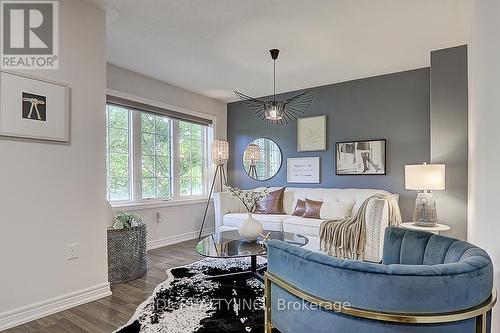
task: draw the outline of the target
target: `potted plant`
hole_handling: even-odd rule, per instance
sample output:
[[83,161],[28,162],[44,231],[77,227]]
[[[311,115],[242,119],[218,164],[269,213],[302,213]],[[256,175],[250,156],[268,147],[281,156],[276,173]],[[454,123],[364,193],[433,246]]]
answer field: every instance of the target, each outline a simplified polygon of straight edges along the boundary
[[138,226],[143,224],[142,218],[136,215],[121,211],[117,213],[116,217],[116,221],[113,226],[114,229],[127,229],[133,227]]

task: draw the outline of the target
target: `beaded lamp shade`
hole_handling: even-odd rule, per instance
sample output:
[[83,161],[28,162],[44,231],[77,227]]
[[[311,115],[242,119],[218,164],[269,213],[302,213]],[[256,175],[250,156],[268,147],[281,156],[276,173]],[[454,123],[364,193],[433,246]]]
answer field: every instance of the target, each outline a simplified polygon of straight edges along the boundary
[[221,165],[228,161],[229,157],[229,146],[227,141],[222,139],[217,139],[212,142],[212,158],[213,162],[217,165]]
[[260,159],[260,147],[256,144],[249,144],[246,149],[244,153],[244,160],[248,162],[250,166],[255,166]]

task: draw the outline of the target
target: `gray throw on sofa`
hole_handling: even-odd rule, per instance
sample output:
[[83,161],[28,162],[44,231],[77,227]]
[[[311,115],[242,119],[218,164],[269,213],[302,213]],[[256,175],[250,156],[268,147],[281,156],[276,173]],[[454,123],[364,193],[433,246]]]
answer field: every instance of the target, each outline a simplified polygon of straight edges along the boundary
[[[304,292],[326,300],[349,303],[351,307],[380,312],[420,314],[440,314],[466,310],[479,305],[488,300],[492,293],[493,283],[493,266],[490,258],[485,251],[469,243],[455,239],[425,232],[407,230],[395,227],[387,227],[385,234],[383,260],[380,264],[340,259],[300,248],[276,240],[268,242],[268,272]],[[305,307],[284,307],[279,305],[294,303],[301,300],[286,290],[271,283],[271,323],[282,332],[292,333],[315,332],[321,333],[332,332],[380,333],[397,332],[440,332],[456,333],[475,332],[476,319],[472,318],[464,320],[437,324],[418,324],[394,323],[360,318],[321,309],[313,309]],[[484,332],[489,332],[489,311],[486,322],[488,327]]]

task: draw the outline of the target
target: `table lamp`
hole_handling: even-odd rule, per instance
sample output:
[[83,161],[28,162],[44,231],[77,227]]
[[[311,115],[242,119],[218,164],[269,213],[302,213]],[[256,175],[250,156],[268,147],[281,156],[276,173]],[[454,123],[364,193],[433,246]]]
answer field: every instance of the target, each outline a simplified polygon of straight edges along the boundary
[[438,222],[436,204],[431,191],[436,190],[445,190],[445,164],[425,164],[413,165],[405,165],[405,189],[411,190],[424,191],[417,194],[413,216],[413,221],[415,225],[427,227],[435,226]]
[[216,167],[205,209],[201,226],[199,233],[199,239],[201,238],[208,209],[215,184],[218,176],[220,180],[220,191],[223,192],[223,187],[227,182],[225,173],[224,168],[224,164],[228,161],[229,157],[229,146],[227,141],[222,139],[217,139],[212,142],[211,148],[211,152],[212,160]]

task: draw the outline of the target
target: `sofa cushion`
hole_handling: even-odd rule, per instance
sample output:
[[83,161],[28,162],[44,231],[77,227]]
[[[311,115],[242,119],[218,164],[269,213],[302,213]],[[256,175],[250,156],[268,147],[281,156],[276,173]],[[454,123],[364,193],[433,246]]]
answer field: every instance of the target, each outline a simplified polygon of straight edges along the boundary
[[320,213],[321,207],[324,203],[322,201],[318,201],[312,200],[306,198],[305,200],[306,204],[306,209],[304,214],[303,217],[307,218],[311,218],[320,219]]
[[300,234],[306,236],[319,237],[319,231],[321,223],[326,220],[320,219],[310,218],[296,217],[292,217],[288,216],[283,222],[283,231],[288,232]]
[[331,201],[327,201],[322,204],[320,212],[320,218],[326,220],[336,220],[341,219],[352,216],[352,212],[354,204],[354,201],[347,202]]
[[254,214],[280,214],[285,215],[283,208],[283,200],[285,188],[280,189],[275,191],[270,192],[266,197],[256,202]]
[[[282,231],[282,224],[285,219],[291,217],[288,215],[264,214],[255,214],[252,216],[263,224],[264,230]],[[224,226],[237,228],[247,219],[248,213],[230,213],[223,216],[223,222]]]
[[305,211],[305,201],[300,199],[298,199],[294,210],[291,215],[301,217],[304,215]]

